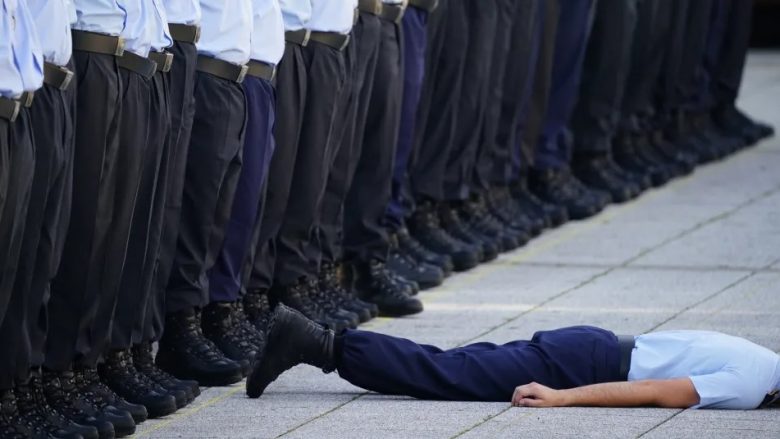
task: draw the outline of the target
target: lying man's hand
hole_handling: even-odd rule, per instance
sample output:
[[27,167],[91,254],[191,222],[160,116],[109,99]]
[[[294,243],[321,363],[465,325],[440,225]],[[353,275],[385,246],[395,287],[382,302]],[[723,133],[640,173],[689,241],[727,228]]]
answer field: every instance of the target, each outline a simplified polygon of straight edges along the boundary
[[543,385],[534,382],[529,384],[516,387],[512,399],[512,405],[516,407],[559,407],[565,405],[562,391],[553,389]]

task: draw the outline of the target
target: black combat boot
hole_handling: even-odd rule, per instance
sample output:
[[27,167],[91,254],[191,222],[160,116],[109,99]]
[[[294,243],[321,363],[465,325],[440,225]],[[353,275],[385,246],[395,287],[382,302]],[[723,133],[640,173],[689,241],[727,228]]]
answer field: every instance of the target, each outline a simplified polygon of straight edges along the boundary
[[70,371],[62,372],[44,371],[42,379],[44,394],[49,405],[57,412],[70,420],[80,425],[91,426],[97,430],[100,439],[108,439],[116,437],[115,427],[100,410],[85,396],[80,394],[76,386],[74,374]]
[[181,408],[193,401],[196,397],[200,395],[200,389],[197,381],[191,380],[180,380],[165,372],[155,365],[152,346],[151,342],[143,342],[132,347],[132,358],[135,368],[166,390],[169,394],[176,395],[180,392],[184,392],[185,398],[183,405],[177,399],[177,408]]
[[520,211],[534,218],[538,218],[548,228],[557,227],[569,221],[568,211],[564,207],[549,203],[543,201],[530,191],[524,181],[520,180],[510,188],[510,195]]
[[387,262],[387,267],[394,273],[417,283],[422,290],[433,288],[442,284],[444,280],[444,273],[440,268],[426,263],[420,263],[416,260],[407,254],[403,253],[398,249],[397,244],[393,244]]
[[641,190],[637,185],[624,179],[616,173],[611,165],[611,160],[607,154],[597,155],[577,156],[573,161],[574,165],[572,170],[578,179],[588,187],[597,190],[609,193],[613,201],[617,203],[623,203],[632,199],[638,196]]
[[99,370],[101,381],[107,385],[112,391],[130,403],[143,405],[146,409],[150,418],[158,418],[176,412],[177,406],[186,404],[186,392],[177,390],[173,395],[157,384],[148,377],[137,370],[133,364],[130,350],[114,350],[107,353],[104,357],[104,363],[100,365]]
[[261,332],[264,334],[267,332],[267,327],[272,311],[266,290],[261,290],[249,289],[243,298],[244,309],[250,323]]
[[28,438],[42,439],[47,438],[47,434],[40,426],[21,416],[18,409],[16,397],[12,389],[2,389],[0,392],[0,437],[4,439],[30,439]]
[[39,370],[32,369],[27,384],[17,385],[14,391],[17,401],[20,416],[32,424],[39,425],[51,438],[74,439],[80,438],[89,439],[98,439],[98,430],[92,426],[77,424],[52,408],[47,401],[44,394],[41,374]]
[[352,293],[350,288],[344,287],[341,274],[341,266],[326,262],[322,264],[318,282],[320,289],[333,297],[341,308],[355,313],[358,317],[360,323],[365,323],[378,315],[379,311],[376,305],[360,300]]
[[264,349],[266,344],[265,333],[259,330],[250,322],[245,310],[243,300],[239,300],[231,303],[232,309],[231,319],[238,328],[239,333],[241,337],[258,347],[258,352],[262,352]]
[[464,271],[476,267],[482,259],[478,249],[465,245],[447,233],[442,229],[436,208],[432,202],[424,201],[419,204],[409,223],[410,232],[414,238],[430,251],[440,254],[448,255],[452,260],[455,271]]
[[133,434],[137,424],[148,418],[148,412],[143,405],[131,403],[119,396],[109,388],[100,379],[96,367],[74,367],[74,379],[77,391],[91,402],[114,427],[116,437],[123,437]]
[[320,288],[318,279],[307,279],[307,294],[317,306],[321,309],[323,314],[332,322],[334,322],[333,326],[327,325],[336,331],[340,331],[348,327],[355,329],[360,322],[359,315],[341,308],[332,292]]
[[454,202],[452,203],[442,203],[438,209],[439,221],[445,232],[462,243],[470,247],[480,255],[480,262],[486,262],[495,260],[502,249],[501,243],[494,239],[477,233],[470,228],[461,217],[459,213],[461,202]]
[[274,286],[270,292],[270,298],[273,304],[282,303],[304,314],[310,319],[333,329],[345,329],[349,324],[339,319],[333,319],[325,313],[318,303],[315,302],[310,294],[310,284],[309,280],[305,278],[301,278],[298,282],[293,285],[286,287]]
[[774,136],[774,128],[770,125],[753,120],[745,114],[734,105],[726,105],[714,110],[711,116],[714,123],[719,130],[726,136],[742,138],[747,145],[755,145],[759,140]]
[[446,277],[452,273],[454,266],[452,259],[449,255],[437,253],[427,249],[409,233],[408,229],[402,228],[393,233],[397,241],[399,250],[413,258],[418,262],[433,265],[441,269]]
[[203,309],[201,326],[205,337],[214,343],[225,356],[243,366],[242,372],[245,377],[251,370],[251,364],[259,351],[259,347],[242,336],[239,326],[233,319],[233,310],[231,302],[212,302]]
[[261,396],[269,384],[278,378],[283,372],[301,363],[308,364],[321,369],[326,372],[331,372],[335,370],[334,357],[334,332],[312,321],[297,311],[283,305],[278,305],[274,313],[269,328],[267,349],[261,360],[257,362],[247,381],[246,389],[247,395],[251,398],[257,398]]
[[407,294],[392,278],[384,263],[377,260],[373,260],[367,263],[355,262],[350,265],[349,274],[352,285],[358,296],[363,300],[378,305],[380,316],[397,317],[419,313],[423,311],[423,303]]
[[230,359],[210,340],[203,335],[200,316],[193,308],[176,313],[171,313],[166,316],[165,331],[159,345],[159,349],[155,360],[158,367],[178,378],[194,380],[203,386],[226,386],[240,381],[243,377],[242,371],[244,368],[241,364]]
[[483,236],[487,236],[497,242],[501,251],[506,252],[524,245],[531,239],[526,231],[516,230],[506,226],[489,211],[484,195],[476,194],[468,201],[463,203],[460,207],[459,214],[467,223],[471,230]]
[[586,188],[581,182],[574,177],[568,169],[550,169],[542,171],[532,171],[529,180],[531,190],[543,200],[566,208],[571,219],[576,220],[584,219],[599,213],[606,205],[609,200],[609,195],[601,192],[597,192]]
[[538,236],[543,231],[546,226],[546,220],[532,215],[521,209],[519,205],[510,195],[509,189],[505,187],[494,188],[485,196],[485,202],[489,212],[503,224],[505,228],[533,237]]
[[652,187],[658,187],[667,183],[672,177],[671,173],[665,168],[659,165],[646,161],[637,151],[633,136],[626,135],[616,138],[613,150],[613,159],[619,167],[643,179],[647,179]]

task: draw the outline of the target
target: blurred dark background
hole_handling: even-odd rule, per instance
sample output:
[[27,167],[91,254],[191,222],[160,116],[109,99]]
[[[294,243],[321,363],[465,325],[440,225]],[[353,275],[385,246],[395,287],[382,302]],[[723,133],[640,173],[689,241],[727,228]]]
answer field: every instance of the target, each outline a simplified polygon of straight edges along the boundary
[[780,0],[755,0],[756,5],[754,11],[752,43],[752,47],[769,48],[780,48]]

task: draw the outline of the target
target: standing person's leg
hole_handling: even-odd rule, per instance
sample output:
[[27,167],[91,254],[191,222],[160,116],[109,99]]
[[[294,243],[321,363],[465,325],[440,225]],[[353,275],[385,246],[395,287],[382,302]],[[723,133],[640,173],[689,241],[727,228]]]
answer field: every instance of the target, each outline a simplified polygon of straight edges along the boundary
[[247,395],[258,398],[280,374],[294,365],[304,363],[320,368],[327,373],[337,370],[340,376],[353,384],[379,393],[406,395],[423,399],[474,401],[509,401],[516,386],[536,382],[554,388],[568,388],[604,382],[625,381],[627,376],[621,376],[621,352],[618,337],[612,332],[593,327],[582,326],[536,332],[530,341],[516,341],[501,345],[479,343],[444,351],[434,346],[420,345],[409,340],[370,332],[348,330],[336,336],[332,331],[316,327],[297,312],[281,306],[275,313],[275,322],[270,329],[268,351],[273,359],[262,359],[255,367],[247,382]]
[[345,57],[351,82],[346,104],[342,109],[340,117],[347,119],[338,148],[334,155],[323,199],[320,236],[321,258],[319,288],[325,297],[336,300],[341,307],[357,314],[359,321],[366,321],[379,314],[376,306],[359,300],[350,289],[345,287],[341,278],[343,255],[344,202],[352,183],[356,167],[362,151],[367,115],[374,84],[374,80],[378,57],[381,31],[381,24],[375,9],[369,10],[361,10],[357,24],[353,27],[351,43],[346,50]]
[[[272,133],[275,121],[275,91],[270,79],[248,75],[243,84],[247,105],[247,126],[244,144],[243,163],[230,218],[226,226],[225,239],[214,266],[209,273],[209,305],[204,308],[203,317],[204,334],[224,352],[242,350],[244,345],[253,345],[257,351],[261,351],[265,342],[263,334],[249,324],[241,306],[240,296],[242,272],[250,251],[260,214],[263,191],[275,145]],[[240,356],[239,351],[227,355],[232,358]]]
[[[64,83],[46,81],[44,87],[36,92],[36,96],[30,111],[31,130],[35,133],[35,171],[18,273],[14,287],[15,294],[22,303],[24,309],[7,316],[3,324],[2,338],[9,345],[18,344],[13,356],[15,362],[17,383],[15,391],[21,415],[34,424],[42,424],[44,430],[55,435],[82,434],[86,436],[92,433],[92,427],[79,426],[56,412],[47,402],[37,397],[42,390],[40,366],[43,362],[44,345],[47,333],[49,284],[58,266],[70,213],[73,160],[75,81],[66,89],[61,89]],[[12,317],[17,322],[9,326],[8,319]],[[4,328],[11,328],[14,333],[9,335]]]
[[168,181],[164,197],[165,207],[157,265],[152,287],[153,291],[143,324],[144,330],[144,341],[151,347],[151,343],[158,341],[162,335],[165,318],[165,301],[166,289],[175,256],[181,212],[182,200],[191,133],[195,109],[194,87],[197,61],[197,51],[193,42],[175,41],[170,50],[174,57],[171,65],[169,86],[170,106],[170,149],[168,163]]
[[466,9],[467,0],[453,0],[444,3],[436,13],[438,17],[431,21],[432,35],[426,62],[425,83],[419,110],[414,158],[409,168],[410,191],[416,202],[415,212],[409,219],[408,224],[413,237],[431,251],[450,256],[456,271],[468,270],[476,266],[485,257],[480,247],[460,241],[442,229],[438,215],[438,205],[443,199],[443,180],[447,162],[441,158],[448,156],[453,140],[463,78],[464,65],[467,61],[465,49],[469,40],[468,31],[469,25]]
[[[8,152],[8,184],[4,209],[0,214],[0,236],[5,244],[0,277],[0,330],[3,342],[0,348],[0,392],[10,392],[14,387],[17,376],[16,353],[19,348],[19,330],[24,326],[22,317],[25,313],[25,296],[14,290],[14,285],[17,275],[17,267],[28,252],[22,250],[28,213],[34,181],[33,176],[36,166],[36,146],[31,124],[29,108],[21,103],[17,118],[0,118],[0,148]],[[32,199],[34,214],[40,201],[36,199]],[[11,101],[6,98],[0,98],[4,101]]]
[[[92,391],[98,379],[94,369],[89,368],[90,389],[85,388],[83,379],[76,383],[72,369],[75,359],[91,354],[91,329],[94,325],[99,301],[109,280],[105,275],[105,264],[122,262],[108,258],[109,246],[113,239],[111,224],[113,217],[120,155],[119,134],[124,92],[116,56],[83,51],[79,44],[74,44],[73,62],[75,67],[76,93],[75,102],[76,114],[72,201],[69,222],[59,267],[51,286],[51,297],[49,303],[49,328],[46,341],[43,381],[49,403],[57,410],[77,422],[95,426],[101,433],[113,431],[127,433],[135,430],[133,419],[124,410],[120,416],[104,401],[97,401]],[[135,409],[122,403],[123,408]]]
[[415,209],[414,198],[411,193],[409,176],[416,150],[415,134],[422,130],[418,128],[424,123],[423,101],[424,85],[427,71],[433,70],[431,66],[426,66],[426,52],[431,51],[434,41],[431,37],[433,28],[441,14],[442,7],[432,8],[432,4],[422,5],[425,1],[412,2],[407,10],[402,21],[403,49],[403,93],[401,114],[393,173],[392,194],[387,208],[384,222],[393,237],[391,239],[398,242],[398,254],[409,257],[421,267],[439,268],[447,275],[454,269],[450,255],[434,253],[423,248],[406,230],[406,220]]
[[195,109],[182,202],[181,221],[175,259],[166,294],[166,316],[165,329],[156,360],[159,367],[177,377],[197,380],[202,384],[221,385],[230,384],[240,380],[242,375],[242,365],[225,357],[217,347],[203,336],[200,327],[200,309],[208,303],[208,270],[213,266],[217,251],[223,242],[225,227],[229,217],[240,171],[246,121],[245,97],[240,83],[198,70],[195,81]]
[[657,114],[656,99],[659,92],[663,69],[672,69],[673,62],[667,52],[673,29],[673,13],[676,7],[684,6],[684,2],[643,1],[639,3],[637,25],[631,43],[630,67],[621,106],[621,117],[619,134],[612,146],[613,157],[621,167],[639,177],[636,181],[643,187],[664,185],[672,176],[669,166],[648,159],[638,147],[634,139],[642,134],[648,119],[652,120]]
[[393,164],[396,149],[401,112],[402,88],[402,77],[401,30],[398,24],[383,18],[381,24],[376,70],[372,80],[374,84],[368,106],[364,137],[355,139],[362,144],[351,185],[344,203],[344,256],[350,267],[356,292],[361,298],[378,306],[380,314],[391,315],[406,315],[423,311],[421,302],[406,295],[399,284],[395,283],[390,273],[385,267],[389,249],[389,238],[383,222],[386,207],[391,195]]
[[168,90],[163,77],[164,73],[160,71],[147,80],[148,105],[146,122],[147,136],[144,141],[143,168],[131,225],[128,250],[116,305],[116,311],[112,324],[109,350],[103,353],[104,362],[100,366],[101,379],[113,390],[128,401],[145,406],[151,418],[168,415],[186,404],[186,397],[163,387],[134,367],[130,348],[143,340],[142,328],[151,295],[152,282],[158,254],[164,209],[164,196],[166,192],[169,148],[169,129]]
[[749,43],[753,11],[753,3],[736,0],[725,0],[722,5],[725,18],[724,28],[720,29],[718,37],[722,39],[719,49],[713,55],[711,75],[711,84],[715,107],[713,117],[717,125],[725,132],[735,137],[743,137],[749,145],[767,137],[774,135],[774,127],[752,120],[736,107],[736,101],[742,81]]
[[579,89],[583,63],[591,25],[594,2],[587,0],[561,2],[559,19],[556,37],[550,91],[547,108],[542,122],[541,135],[537,143],[531,179],[532,190],[545,201],[565,207],[572,219],[581,219],[594,215],[604,208],[610,201],[609,195],[603,192],[590,190],[572,175],[569,168],[573,139],[568,127]]
[[[557,226],[569,220],[568,212],[565,207],[545,202],[536,197],[528,188],[528,174],[535,161],[535,150],[540,134],[548,103],[556,37],[560,12],[560,2],[556,0],[537,2],[536,7],[537,14],[533,19],[536,31],[532,36],[529,56],[531,60],[527,65],[523,64],[519,65],[511,64],[509,68],[521,70],[517,74],[522,74],[524,68],[528,69],[528,96],[525,110],[520,113],[514,125],[510,123],[498,134],[502,153],[495,158],[496,179],[508,179],[511,195],[521,210],[543,219],[548,226]],[[515,101],[509,101],[509,106],[515,105]],[[507,80],[513,76],[507,73]]]
[[597,3],[594,24],[586,52],[578,102],[573,113],[571,127],[574,136],[575,154],[572,163],[573,172],[587,186],[610,193],[614,202],[624,202],[638,195],[640,190],[637,185],[623,177],[623,172],[612,160],[612,145],[621,116],[621,105],[631,64],[631,48],[637,21],[637,0],[602,0]]
[[311,295],[317,292],[317,271],[308,258],[307,248],[310,242],[314,242],[319,225],[321,209],[330,164],[327,160],[332,154],[336,107],[347,76],[343,50],[312,40],[303,50],[303,57],[307,66],[307,85],[317,93],[307,93],[301,123],[306,129],[300,131],[300,137],[291,177],[288,200],[278,234],[274,239],[276,253],[274,262],[272,299],[279,301],[306,312],[312,319],[328,319],[312,300]]
[[272,284],[277,253],[275,238],[283,224],[285,212],[289,199],[293,173],[296,161],[308,88],[307,64],[304,60],[302,47],[295,43],[288,41],[278,69],[276,89],[277,93],[276,118],[277,122],[274,128],[274,135],[277,146],[271,161],[266,191],[266,199],[261,218],[254,258],[246,293],[265,301]]

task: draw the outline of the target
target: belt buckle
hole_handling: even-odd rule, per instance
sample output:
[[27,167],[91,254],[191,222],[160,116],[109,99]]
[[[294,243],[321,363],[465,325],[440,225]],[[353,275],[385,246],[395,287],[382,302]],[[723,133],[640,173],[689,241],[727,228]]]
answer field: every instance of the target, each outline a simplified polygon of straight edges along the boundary
[[201,28],[199,25],[195,25],[195,32],[193,44],[195,44],[199,42],[201,35]]
[[347,34],[342,44],[339,48],[339,49],[337,50],[342,51],[349,45],[351,39],[351,35]]
[[381,0],[375,0],[374,3],[373,14],[378,16],[379,15],[382,13],[383,9],[383,4]]
[[64,91],[68,89],[72,80],[74,76],[74,72],[64,67],[60,66],[59,67],[60,71],[64,73],[65,76],[59,87],[59,90]]
[[247,65],[241,65],[240,67],[241,69],[237,78],[235,82],[240,83],[242,83],[244,80],[249,68]]
[[310,40],[311,36],[311,30],[309,29],[305,29],[305,33],[303,41],[301,42],[301,46],[305,48],[308,44]]
[[275,66],[273,66],[272,71],[271,78],[270,76],[269,82],[274,82],[277,74],[277,67]]
[[1,99],[9,103],[13,106],[10,116],[8,118],[9,122],[14,123],[18,117],[21,110],[22,105],[17,99],[12,99],[0,98]]
[[403,0],[403,2],[399,5],[400,11],[398,16],[395,21],[396,24],[401,24],[406,10],[408,6],[409,0]]
[[160,69],[164,72],[166,72],[170,71],[172,65],[173,57],[174,59],[174,54],[169,52],[162,52],[165,56],[163,67]]
[[120,57],[123,56],[125,48],[125,42],[124,38],[120,37],[117,37],[117,44],[114,52],[114,56]]
[[19,101],[19,103],[25,107],[28,108],[32,105],[34,98],[34,92],[25,92],[20,96]]

